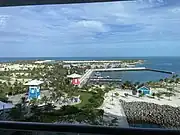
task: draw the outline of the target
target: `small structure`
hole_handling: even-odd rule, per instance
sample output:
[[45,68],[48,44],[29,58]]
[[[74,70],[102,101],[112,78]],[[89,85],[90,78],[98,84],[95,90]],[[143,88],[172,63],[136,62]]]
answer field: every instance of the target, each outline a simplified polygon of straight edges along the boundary
[[80,83],[79,78],[81,78],[81,75],[74,73],[75,74],[67,75],[67,78],[70,78],[73,85],[79,85]]
[[29,82],[24,85],[28,86],[28,99],[30,100],[34,98],[36,99],[40,99],[40,85],[44,82],[42,81],[37,80],[33,80]]
[[81,76],[81,75],[74,73],[75,74],[67,75],[68,78],[72,78],[72,79],[76,78],[80,78]]
[[72,102],[75,103],[81,102],[80,101],[80,94],[79,96],[75,96],[72,98]]
[[140,92],[145,95],[150,94],[151,94],[151,92],[150,87],[146,86],[142,86],[138,88],[137,91],[139,94]]

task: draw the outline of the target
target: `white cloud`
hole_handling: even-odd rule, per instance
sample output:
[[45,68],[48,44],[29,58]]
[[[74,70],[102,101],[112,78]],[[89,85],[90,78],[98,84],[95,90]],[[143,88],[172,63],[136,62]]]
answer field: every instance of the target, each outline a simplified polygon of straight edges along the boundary
[[107,32],[107,29],[102,22],[98,21],[92,21],[94,20],[90,21],[86,20],[83,20],[79,21],[72,25],[74,26],[71,26],[78,30],[79,28],[80,32],[86,31],[95,32]]
[[7,15],[0,15],[0,29],[5,27],[6,24],[8,20],[9,16]]
[[[122,45],[125,48],[130,48],[133,44],[140,47],[144,44],[149,45],[148,43],[153,42],[154,46],[163,41],[169,41],[179,40],[180,34],[180,28],[179,7],[177,6],[161,8],[148,8],[150,4],[153,7],[154,3],[162,3],[166,1],[149,1],[145,3],[143,0],[143,4],[134,2],[123,2],[105,3],[85,4],[63,5],[28,7],[4,8],[0,8],[0,13],[4,14],[12,17],[8,17],[8,21],[1,16],[0,19],[1,25],[4,29],[0,31],[0,41],[0,45],[5,44],[12,45],[16,41],[15,45],[26,51],[31,51],[31,49],[27,50],[26,45],[31,46],[33,50],[43,48],[51,51],[52,55],[54,50],[58,56],[58,51],[64,54],[69,53],[72,51],[67,51],[64,46],[66,46],[72,49],[82,46],[85,48],[81,50],[86,50],[86,48],[97,48],[95,47],[104,48],[108,48],[112,47],[120,49]],[[37,51],[35,52],[39,53],[41,52]]]

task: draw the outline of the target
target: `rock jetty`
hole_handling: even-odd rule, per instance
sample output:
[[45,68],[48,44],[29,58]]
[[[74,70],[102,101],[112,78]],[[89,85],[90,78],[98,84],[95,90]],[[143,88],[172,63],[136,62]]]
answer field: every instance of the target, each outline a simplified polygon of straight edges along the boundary
[[128,122],[131,123],[135,124],[136,123],[147,123],[156,124],[161,126],[165,128],[176,129],[180,129],[180,108],[178,107],[174,107],[166,105],[158,105],[153,103],[141,102],[126,102],[122,100],[120,100],[121,103],[125,113],[127,117]]

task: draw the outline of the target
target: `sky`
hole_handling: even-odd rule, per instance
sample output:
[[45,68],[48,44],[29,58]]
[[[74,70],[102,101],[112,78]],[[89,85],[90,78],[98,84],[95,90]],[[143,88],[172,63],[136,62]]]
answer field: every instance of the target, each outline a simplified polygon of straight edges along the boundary
[[180,0],[137,0],[135,1],[103,3],[80,4],[58,5],[53,5],[14,7],[0,7],[0,57],[105,57],[115,57],[162,56],[180,56]]

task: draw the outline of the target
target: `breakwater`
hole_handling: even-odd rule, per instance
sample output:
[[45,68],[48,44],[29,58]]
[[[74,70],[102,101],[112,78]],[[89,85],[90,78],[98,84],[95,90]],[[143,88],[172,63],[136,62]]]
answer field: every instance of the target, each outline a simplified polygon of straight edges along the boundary
[[160,70],[147,68],[146,67],[146,71],[150,71],[163,73],[170,74],[174,74],[174,72],[164,70]]
[[178,107],[174,107],[166,105],[158,105],[153,103],[139,102],[126,102],[122,100],[120,100],[121,103],[125,113],[127,117],[128,123],[150,123],[159,125],[165,128],[176,129],[180,129],[180,108]]

